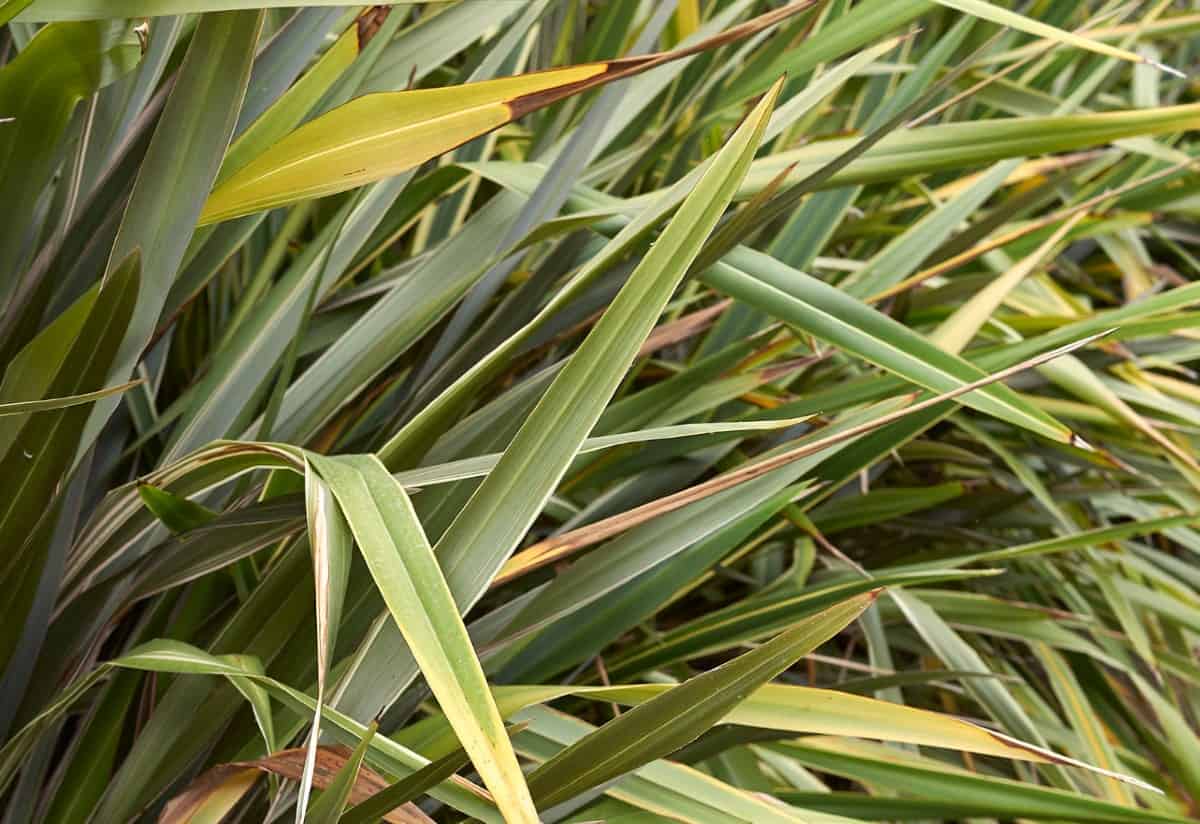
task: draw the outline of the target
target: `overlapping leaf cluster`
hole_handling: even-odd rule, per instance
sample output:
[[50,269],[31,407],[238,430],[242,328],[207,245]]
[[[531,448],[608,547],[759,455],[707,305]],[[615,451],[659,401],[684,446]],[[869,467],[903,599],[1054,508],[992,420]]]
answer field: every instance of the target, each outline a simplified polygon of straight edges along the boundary
[[1195,65],[1200,17],[1170,1],[995,0],[495,0],[353,6],[249,0],[5,0],[0,18],[0,540],[5,619],[0,626],[0,798],[6,822],[729,822],[966,821],[1183,822],[1200,815],[1200,380],[1200,288]]

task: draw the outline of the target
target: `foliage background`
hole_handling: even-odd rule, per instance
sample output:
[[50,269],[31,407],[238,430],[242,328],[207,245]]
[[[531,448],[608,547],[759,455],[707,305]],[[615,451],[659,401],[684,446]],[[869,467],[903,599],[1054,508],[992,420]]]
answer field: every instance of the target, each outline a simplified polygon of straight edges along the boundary
[[5,0],[0,10],[0,496],[1,788],[6,822],[397,821],[1184,821],[1200,816],[1199,348],[1195,69],[1200,7],[1170,0],[826,0],[785,5],[761,0],[501,0],[287,8],[230,0]]

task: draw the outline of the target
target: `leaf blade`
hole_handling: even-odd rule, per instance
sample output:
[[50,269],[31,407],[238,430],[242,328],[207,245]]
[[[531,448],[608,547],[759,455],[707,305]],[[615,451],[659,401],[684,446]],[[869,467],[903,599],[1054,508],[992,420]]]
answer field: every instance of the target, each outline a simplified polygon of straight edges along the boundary
[[507,820],[536,824],[537,815],[512,748],[452,596],[407,496],[376,457],[332,459],[310,454],[309,459],[329,486],[348,522],[378,588],[433,691]]

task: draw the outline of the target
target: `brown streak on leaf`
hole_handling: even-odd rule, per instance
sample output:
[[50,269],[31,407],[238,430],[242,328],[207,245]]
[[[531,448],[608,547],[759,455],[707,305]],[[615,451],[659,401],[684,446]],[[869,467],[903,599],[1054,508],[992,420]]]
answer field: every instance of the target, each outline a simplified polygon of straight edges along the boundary
[[[539,542],[512,557],[493,580],[494,587],[653,519],[725,490],[757,478],[794,461],[867,433],[919,411],[939,405],[965,394],[1062,356],[1109,334],[1112,329],[1041,354],[1020,363],[925,400],[882,415],[874,419],[737,468],[709,480],[553,538]],[[1072,432],[1072,441],[1083,441]],[[804,494],[808,494],[820,487],[812,487]]]
[[600,64],[603,70],[588,78],[565,85],[528,94],[510,100],[507,104],[513,119],[518,118],[568,97],[615,80],[639,74],[666,63],[692,56],[749,37],[817,4],[818,0],[797,0],[799,1],[759,16],[702,41],[681,49],[641,56],[617,59]]
[[388,17],[391,10],[391,6],[374,6],[365,10],[356,20],[358,44],[360,53],[365,48],[378,32]]
[[[168,804],[159,820],[159,824],[185,824],[207,798],[237,777],[253,771],[267,772],[295,781],[301,779],[307,753],[305,747],[281,751],[264,758],[215,766],[194,780],[185,791]],[[324,790],[350,756],[351,751],[344,746],[318,747],[313,777],[313,785]],[[389,786],[388,780],[364,765],[360,770],[350,795],[350,803],[356,806]],[[393,824],[434,824],[433,820],[410,802],[384,815],[384,820]],[[248,782],[245,789],[249,789],[252,782]],[[456,776],[459,782],[469,784]]]
[[641,357],[670,345],[686,340],[712,326],[716,319],[732,305],[732,300],[728,299],[657,327],[647,338],[639,352]]
[[219,765],[198,776],[183,792],[171,800],[164,808],[158,819],[159,824],[185,824],[199,811],[202,806],[214,793],[238,780],[246,780],[245,791],[249,790],[257,776],[257,771],[232,765]]
[[1190,165],[1189,161],[1167,167],[1149,176],[1134,180],[1043,217],[1011,231],[988,239],[965,251],[925,269],[893,286],[867,298],[867,302],[879,302],[912,288],[931,278],[953,270],[980,257],[990,251],[1008,244],[1026,235],[1072,217],[1080,213],[1102,208],[1107,201],[1168,176]]

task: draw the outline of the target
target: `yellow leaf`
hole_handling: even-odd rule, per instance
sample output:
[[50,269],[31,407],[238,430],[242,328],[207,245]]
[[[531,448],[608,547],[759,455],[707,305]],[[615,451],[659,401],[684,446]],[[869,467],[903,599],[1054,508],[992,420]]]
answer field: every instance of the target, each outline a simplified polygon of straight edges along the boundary
[[800,0],[685,48],[669,52],[575,66],[450,87],[374,94],[355,99],[301,126],[223,181],[210,196],[198,221],[202,225],[230,219],[299,200],[339,193],[403,172],[531,112],[583,91],[755,34],[814,4],[816,0]]

